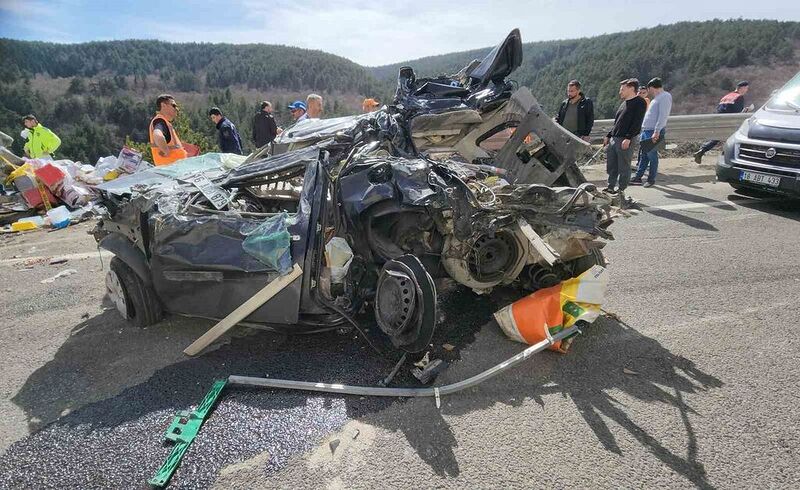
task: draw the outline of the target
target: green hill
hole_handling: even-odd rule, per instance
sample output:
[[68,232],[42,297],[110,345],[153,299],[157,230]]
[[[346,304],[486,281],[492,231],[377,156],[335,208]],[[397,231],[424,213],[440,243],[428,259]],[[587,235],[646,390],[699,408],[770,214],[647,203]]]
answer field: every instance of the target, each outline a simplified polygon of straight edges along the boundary
[[29,42],[0,39],[0,53],[3,59],[0,75],[4,80],[11,80],[26,75],[47,74],[54,78],[75,77],[93,77],[105,74],[143,77],[150,74],[162,74],[166,77],[184,78],[187,73],[196,80],[180,80],[183,89],[225,88],[231,85],[243,84],[250,88],[266,90],[277,87],[301,90],[310,89],[321,91],[368,92],[374,87],[374,80],[362,67],[344,58],[320,51],[285,46],[252,44],[242,45],[198,43],[174,43],[138,40],[94,42],[78,44],[59,44],[43,42]]
[[[118,152],[127,137],[145,143],[147,124],[154,111],[153,102],[159,92],[175,94],[184,111],[184,127],[192,128],[194,141],[206,150],[213,147],[217,136],[205,113],[212,104],[220,107],[239,128],[248,147],[252,115],[261,99],[272,100],[280,125],[291,123],[285,104],[316,91],[326,98],[326,116],[358,113],[363,96],[392,97],[398,67],[412,65],[420,76],[454,72],[476,58],[481,59],[490,48],[436,56],[368,69],[341,57],[318,51],[284,46],[183,43],[138,40],[61,44],[0,39],[0,130],[16,136],[21,116],[31,112],[63,138],[60,156],[93,163],[98,157]],[[586,94],[595,99],[598,117],[611,117],[617,105],[618,80],[636,75],[641,81],[660,75],[675,98],[675,113],[711,112],[722,91],[730,88],[738,77],[754,81],[749,95],[757,105],[800,67],[800,22],[730,20],[726,21],[688,22],[590,38],[524,44],[523,64],[511,77],[531,89],[546,109],[552,112],[563,97],[566,81],[576,77],[583,82]],[[21,141],[16,141],[14,150],[21,151]],[[528,28],[520,26],[523,36]]]
[[[522,85],[528,86],[547,109],[553,111],[563,99],[567,80],[580,79],[587,94],[595,100],[598,117],[611,117],[619,103],[617,96],[618,81],[633,76],[645,81],[655,76],[660,76],[676,98],[677,109],[682,113],[709,112],[724,90],[730,89],[737,75],[745,76],[780,66],[798,67],[797,48],[800,44],[800,23],[790,22],[738,20],[686,22],[633,31],[580,39],[525,43],[522,64],[511,76]],[[482,59],[491,47],[482,49],[429,57],[373,68],[372,72],[377,79],[393,80],[400,66],[413,66],[419,77],[455,72],[474,59]],[[761,87],[754,84],[751,91],[754,100],[764,99],[777,86]],[[693,100],[691,105],[680,104],[681,97]],[[774,80],[772,85],[784,83],[784,78]],[[520,25],[524,40],[526,29]],[[708,100],[698,105],[698,98]]]
[[[184,123],[194,131],[193,139],[205,150],[214,148],[217,133],[205,113],[211,105],[219,106],[238,127],[249,150],[253,149],[250,139],[252,116],[261,100],[272,100],[280,124],[287,125],[292,122],[285,105],[314,91],[325,96],[327,116],[350,114],[358,110],[364,95],[384,94],[389,84],[377,82],[366,69],[344,58],[320,51],[273,45],[243,45],[163,42],[138,40],[61,44],[0,39],[0,130],[16,136],[22,114],[32,113],[63,138],[59,154],[72,159],[93,163],[101,156],[117,153],[127,137],[141,144],[147,140],[147,124],[154,111],[153,101],[159,93],[167,92],[176,96],[185,117]],[[14,149],[20,153],[22,141],[16,141]]]

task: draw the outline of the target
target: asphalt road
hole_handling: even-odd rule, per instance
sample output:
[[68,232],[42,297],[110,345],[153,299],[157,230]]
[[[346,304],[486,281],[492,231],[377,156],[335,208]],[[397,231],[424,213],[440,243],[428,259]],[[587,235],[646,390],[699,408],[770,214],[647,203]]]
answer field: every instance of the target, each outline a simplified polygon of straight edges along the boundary
[[[640,215],[613,224],[616,239],[605,250],[612,279],[604,315],[576,341],[570,354],[543,353],[522,366],[468,392],[443,399],[439,410],[430,399],[397,400],[266,390],[231,390],[225,394],[173,478],[173,488],[228,488],[565,487],[799,487],[800,423],[798,400],[800,343],[796,321],[800,291],[800,204],[794,201],[749,199],[731,193],[729,186],[713,183],[710,166],[674,161],[663,164],[664,173],[655,189],[632,188],[631,194],[645,205]],[[0,488],[141,488],[170,451],[159,441],[173,414],[199,402],[215,378],[238,374],[372,385],[392,368],[351,335],[285,336],[238,328],[212,351],[195,359],[186,359],[180,351],[212,323],[174,317],[145,330],[129,329],[103,299],[103,272],[86,223],[59,232],[0,236]],[[454,289],[443,297],[444,322],[435,340],[434,354],[450,361],[450,367],[436,382],[441,385],[475,374],[524,348],[504,338],[490,318],[504,298],[477,297]],[[27,257],[68,256],[68,263],[24,265]],[[67,268],[78,272],[45,285],[39,282]],[[408,386],[413,381],[405,370],[397,382]],[[444,341],[457,346],[451,353],[440,348]]]

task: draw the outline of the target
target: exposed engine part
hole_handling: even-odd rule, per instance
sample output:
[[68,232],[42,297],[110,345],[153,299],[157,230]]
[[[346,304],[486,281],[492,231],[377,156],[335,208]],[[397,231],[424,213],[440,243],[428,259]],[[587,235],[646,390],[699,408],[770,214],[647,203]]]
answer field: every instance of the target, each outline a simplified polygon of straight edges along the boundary
[[510,283],[518,276],[528,259],[528,247],[527,240],[521,232],[510,229],[503,229],[493,233],[486,233],[462,242],[452,235],[447,236],[442,254],[442,262],[448,274],[460,283],[477,291],[482,291],[503,283]]
[[383,332],[387,334],[395,346],[408,352],[418,352],[426,347],[433,334],[436,321],[436,290],[433,280],[418,259],[411,255],[403,255],[394,260],[386,261],[378,280],[375,298],[375,314],[377,323]]
[[607,264],[603,255],[599,248],[592,248],[587,255],[581,256],[568,261],[551,266],[538,264],[531,264],[526,266],[519,278],[523,288],[533,291],[554,286],[565,280],[578,276],[595,265],[599,265],[605,267]]

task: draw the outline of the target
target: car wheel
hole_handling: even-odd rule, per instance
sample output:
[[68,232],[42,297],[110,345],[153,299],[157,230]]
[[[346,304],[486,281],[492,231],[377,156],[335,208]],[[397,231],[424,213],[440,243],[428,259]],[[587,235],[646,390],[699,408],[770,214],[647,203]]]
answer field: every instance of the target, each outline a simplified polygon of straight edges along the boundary
[[163,314],[158,298],[152,288],[146,285],[136,273],[118,257],[113,257],[110,263],[110,268],[106,277],[106,286],[109,297],[114,303],[120,314],[130,323],[138,327],[145,327],[156,323],[162,318]]

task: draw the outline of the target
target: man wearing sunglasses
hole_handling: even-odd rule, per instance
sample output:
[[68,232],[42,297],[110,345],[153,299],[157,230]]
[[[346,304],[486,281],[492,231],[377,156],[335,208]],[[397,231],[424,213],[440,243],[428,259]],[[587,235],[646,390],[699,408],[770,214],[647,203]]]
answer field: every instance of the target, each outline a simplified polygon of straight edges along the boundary
[[177,134],[172,124],[178,114],[178,106],[173,97],[168,94],[161,94],[156,100],[157,113],[150,122],[149,129],[149,138],[153,160],[153,163],[158,166],[167,165],[171,164],[181,159],[186,158],[188,154]]
[[305,120],[309,118],[307,112],[307,108],[306,104],[302,101],[298,100],[289,105],[288,108],[290,112],[295,123],[298,123]]

